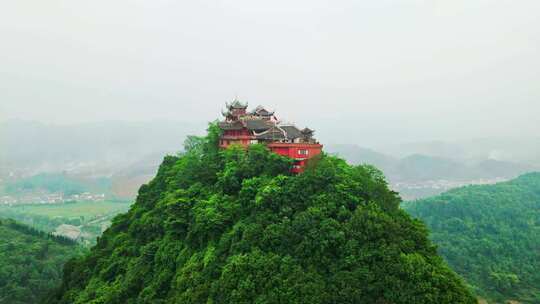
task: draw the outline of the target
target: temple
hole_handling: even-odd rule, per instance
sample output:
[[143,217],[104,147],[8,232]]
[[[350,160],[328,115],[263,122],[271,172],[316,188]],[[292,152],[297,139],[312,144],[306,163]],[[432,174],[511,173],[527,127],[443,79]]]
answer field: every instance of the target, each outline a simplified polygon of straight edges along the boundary
[[219,126],[222,131],[220,142],[220,148],[226,148],[230,145],[239,145],[246,147],[252,144],[264,144],[274,153],[294,159],[293,172],[298,173],[303,171],[308,160],[313,157],[320,154],[323,146],[316,141],[313,137],[314,131],[308,128],[298,129],[295,125],[282,123],[275,116],[273,111],[269,111],[260,105],[252,111],[247,111],[248,103],[242,103],[236,99],[226,105],[226,111],[221,111],[226,120],[219,122]]

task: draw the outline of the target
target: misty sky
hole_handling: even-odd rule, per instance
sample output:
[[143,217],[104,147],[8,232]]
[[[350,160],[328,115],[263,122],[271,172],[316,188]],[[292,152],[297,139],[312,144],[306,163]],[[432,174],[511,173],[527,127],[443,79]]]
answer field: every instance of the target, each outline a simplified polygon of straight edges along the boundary
[[358,143],[372,144],[392,140],[406,141],[496,136],[537,136],[540,131],[540,0],[383,0],[357,1],[285,0],[263,1],[94,0],[90,1],[66,0],[18,0],[1,2],[0,10],[0,119],[22,119],[64,124],[113,120],[140,121],[162,119],[195,122],[217,119],[224,102],[237,96],[254,106],[264,104],[277,110],[280,118],[312,127],[328,142],[334,133]]

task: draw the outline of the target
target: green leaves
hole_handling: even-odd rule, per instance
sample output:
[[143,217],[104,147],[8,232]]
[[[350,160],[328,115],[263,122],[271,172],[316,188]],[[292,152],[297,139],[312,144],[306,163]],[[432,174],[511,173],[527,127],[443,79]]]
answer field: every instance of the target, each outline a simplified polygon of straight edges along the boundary
[[[214,149],[215,131],[212,125],[207,138],[190,138],[186,144],[186,153],[178,157],[167,157],[154,180],[141,189],[137,202],[129,213],[116,219],[95,248],[80,264],[90,270],[84,279],[73,281],[66,279],[62,288],[51,303],[68,303],[123,298],[126,303],[409,303],[412,298],[419,303],[474,303],[474,299],[460,281],[443,263],[428,240],[425,227],[398,209],[400,198],[389,190],[380,171],[368,166],[351,167],[342,160],[324,155],[311,164],[304,174],[290,175],[291,160],[273,153],[261,145],[253,145],[248,148],[234,147],[221,151]],[[72,277],[77,268],[66,268],[66,278]]]
[[518,300],[525,303],[538,303],[538,294],[540,294],[540,229],[540,173],[532,173],[520,177],[512,181],[493,185],[471,186],[453,190],[436,197],[405,204],[406,210],[425,221],[432,231],[432,239],[440,246],[440,252],[456,272],[462,275],[481,297],[495,301]]
[[55,237],[13,221],[0,219],[0,303],[12,303],[16,304],[35,303],[45,296],[50,290],[57,287],[61,282],[63,264],[72,258],[82,254],[84,250],[73,241],[59,237]]

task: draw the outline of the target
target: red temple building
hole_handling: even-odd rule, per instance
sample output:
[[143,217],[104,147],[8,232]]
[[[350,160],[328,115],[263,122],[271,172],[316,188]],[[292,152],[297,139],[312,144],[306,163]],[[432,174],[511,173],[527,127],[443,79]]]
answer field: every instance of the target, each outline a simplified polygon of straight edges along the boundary
[[226,148],[230,145],[240,145],[246,147],[252,144],[264,144],[272,151],[280,155],[289,157],[295,160],[292,171],[296,173],[302,172],[306,164],[307,160],[321,153],[323,146],[316,141],[313,137],[314,131],[307,128],[300,130],[295,125],[282,123],[276,117],[273,112],[267,110],[263,107],[259,106],[252,111],[247,111],[247,103],[242,103],[236,99],[232,102],[226,104],[227,110],[221,112],[226,120],[219,122],[219,126],[222,131],[222,135],[220,139],[220,148]]

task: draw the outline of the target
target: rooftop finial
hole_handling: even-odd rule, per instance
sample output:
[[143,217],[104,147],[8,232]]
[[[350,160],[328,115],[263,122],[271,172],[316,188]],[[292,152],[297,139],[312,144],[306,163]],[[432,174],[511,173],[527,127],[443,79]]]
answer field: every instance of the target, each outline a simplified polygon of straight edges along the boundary
[[248,105],[247,102],[243,103],[237,98],[239,97],[235,97],[231,103],[226,102],[226,105],[229,110],[236,109],[246,109]]

